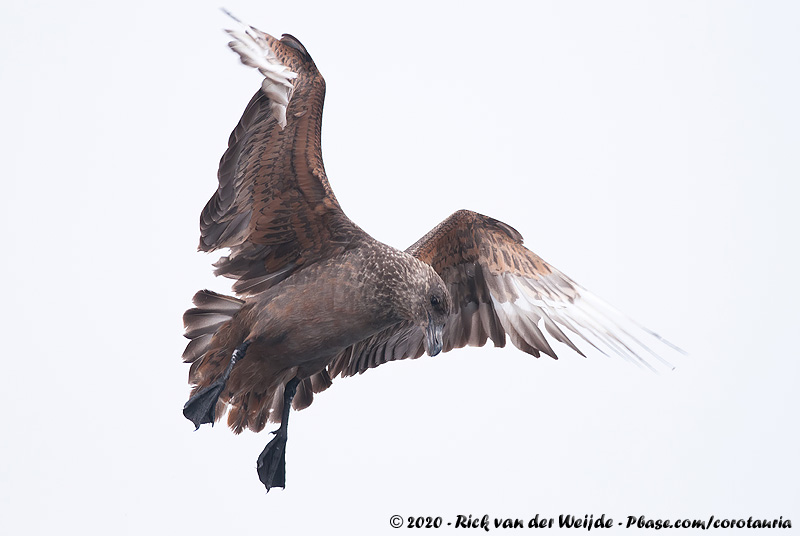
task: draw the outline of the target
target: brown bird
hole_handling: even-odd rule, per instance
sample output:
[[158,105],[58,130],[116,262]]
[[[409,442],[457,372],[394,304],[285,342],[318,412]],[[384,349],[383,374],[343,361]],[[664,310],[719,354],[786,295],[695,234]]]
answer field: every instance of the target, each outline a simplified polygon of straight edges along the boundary
[[[219,187],[200,214],[200,250],[208,252],[227,247],[230,253],[215,263],[215,274],[234,279],[233,290],[241,299],[204,290],[197,293],[183,318],[189,343],[182,357],[191,364],[189,380],[194,387],[183,414],[197,426],[217,421],[229,407],[228,424],[236,434],[247,428],[259,432],[271,421],[281,425],[257,460],[258,476],[267,489],[285,486],[285,452],[289,410],[309,407],[315,394],[328,388],[336,376],[351,376],[389,361],[420,357],[467,346],[483,346],[490,338],[495,346],[504,347],[507,337],[520,351],[557,358],[544,333],[584,356],[564,330],[596,347],[649,367],[642,353],[661,359],[638,338],[620,326],[621,315],[524,247],[521,235],[509,225],[471,211],[457,211],[403,253],[372,238],[345,216],[326,178],[320,146],[325,83],[304,46],[288,33],[277,39],[243,23],[240,30],[227,30],[234,40],[229,44],[244,64],[258,69],[265,77],[232,134],[218,170]],[[645,336],[675,347],[654,333],[639,326]]]

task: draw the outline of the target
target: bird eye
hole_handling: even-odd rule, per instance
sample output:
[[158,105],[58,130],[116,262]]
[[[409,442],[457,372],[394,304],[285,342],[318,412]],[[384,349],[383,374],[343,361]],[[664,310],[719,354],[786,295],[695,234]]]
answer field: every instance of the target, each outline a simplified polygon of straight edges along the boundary
[[430,300],[431,305],[436,308],[439,308],[441,302],[440,298],[436,295],[431,295]]

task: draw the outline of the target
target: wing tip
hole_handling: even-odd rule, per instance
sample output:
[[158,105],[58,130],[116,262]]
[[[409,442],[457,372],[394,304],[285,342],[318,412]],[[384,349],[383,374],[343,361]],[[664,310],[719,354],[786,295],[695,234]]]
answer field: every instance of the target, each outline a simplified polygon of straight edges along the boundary
[[223,11],[241,26],[242,30],[225,29],[225,32],[234,39],[227,44],[239,57],[242,64],[257,69],[264,77],[262,84],[262,92],[269,98],[273,117],[282,130],[287,125],[286,112],[294,87],[292,80],[298,78],[298,74],[282,63],[274,49],[274,45],[281,42],[270,35],[244,22],[222,7]]

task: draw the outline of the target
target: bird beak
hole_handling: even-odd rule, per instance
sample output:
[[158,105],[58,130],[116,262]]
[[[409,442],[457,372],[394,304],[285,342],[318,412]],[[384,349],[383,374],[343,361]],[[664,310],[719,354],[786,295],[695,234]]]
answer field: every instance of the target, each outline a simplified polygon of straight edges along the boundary
[[443,345],[443,325],[436,325],[430,318],[425,328],[426,337],[425,342],[426,350],[429,356],[435,356],[441,352]]

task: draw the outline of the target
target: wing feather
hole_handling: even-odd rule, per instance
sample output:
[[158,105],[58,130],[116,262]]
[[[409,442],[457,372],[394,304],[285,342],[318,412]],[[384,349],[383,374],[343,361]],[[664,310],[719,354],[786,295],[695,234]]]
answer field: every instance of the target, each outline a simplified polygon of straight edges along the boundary
[[[671,365],[649,346],[650,341],[662,343],[678,351],[682,351],[655,333],[635,323],[573,281],[523,246],[522,236],[509,225],[476,213],[462,210],[452,215],[406,251],[430,264],[448,285],[454,308],[445,326],[443,352],[466,346],[484,346],[489,339],[498,347],[504,346],[507,336],[518,349],[538,357],[541,353],[558,358],[547,336],[586,356],[564,330],[606,355],[615,354],[638,365],[653,369],[650,357],[669,367]],[[329,369],[331,377],[361,373],[389,360],[419,357],[423,353],[421,329],[408,323],[401,323],[349,348],[335,359]]]
[[227,31],[235,39],[229,44],[245,65],[258,69],[265,77],[261,89],[253,96],[229,139],[228,148],[221,159],[218,174],[219,186],[200,216],[201,237],[199,249],[206,252],[229,247],[230,253],[215,264],[217,274],[237,280],[232,289],[239,295],[252,295],[267,289],[303,266],[334,256],[359,243],[366,235],[344,215],[327,180],[321,156],[321,122],[326,84],[311,59],[292,36],[284,36],[280,40],[243,23],[241,29]]

